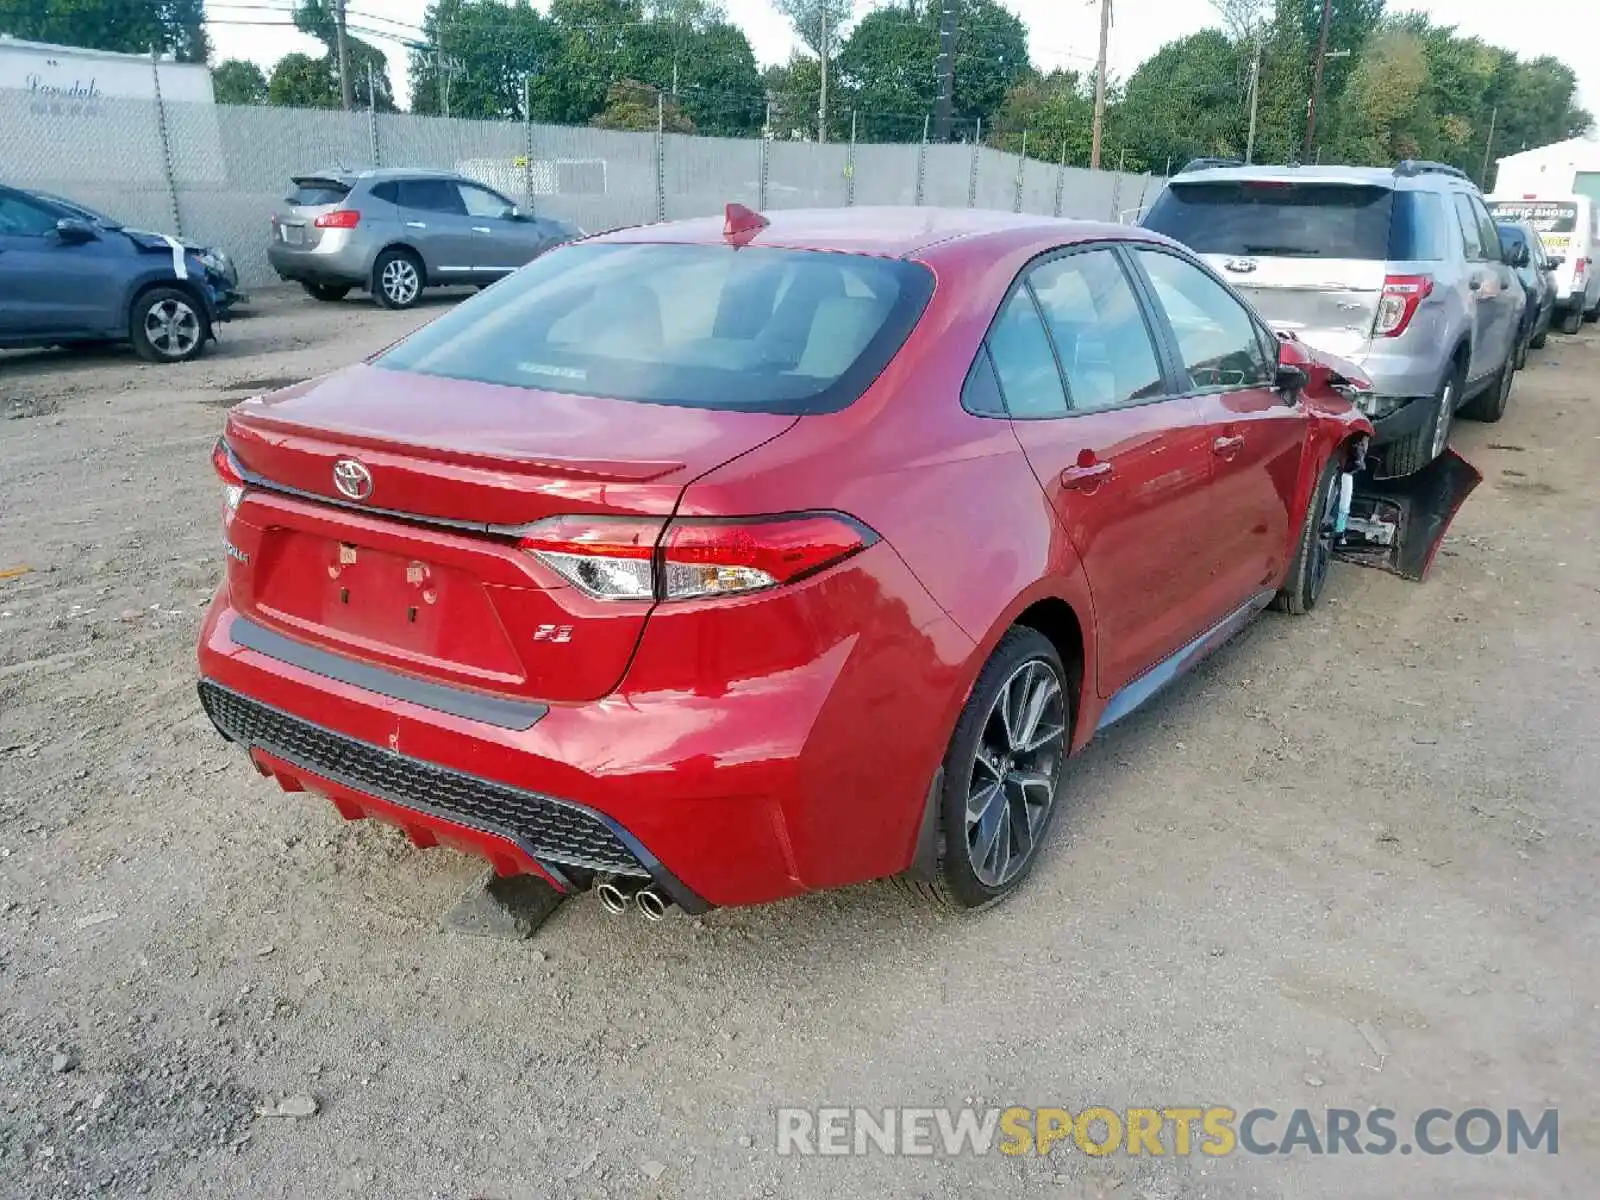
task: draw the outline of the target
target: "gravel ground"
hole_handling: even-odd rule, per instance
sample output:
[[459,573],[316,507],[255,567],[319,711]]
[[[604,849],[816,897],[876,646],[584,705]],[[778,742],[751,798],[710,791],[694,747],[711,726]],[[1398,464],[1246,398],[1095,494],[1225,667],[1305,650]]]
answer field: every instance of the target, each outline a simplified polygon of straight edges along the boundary
[[[526,943],[466,937],[440,924],[481,866],[275,789],[211,731],[193,696],[193,640],[219,567],[218,490],[206,457],[228,403],[367,354],[440,310],[400,314],[270,292],[207,359],[168,370],[121,355],[0,354],[0,519],[0,581],[0,1193],[6,1196],[801,1197],[1530,1197],[1593,1196],[1600,1134],[1585,1106],[1600,1084],[1594,803],[1599,719],[1600,338],[1592,328],[1536,354],[1499,426],[1458,425],[1456,444],[1485,471],[1426,585],[1341,566],[1314,616],[1264,619],[1163,699],[1094,745],[1078,763],[1046,857],[1016,900],[975,918],[936,914],[882,885],[653,926],[580,898]],[[1395,1108],[1404,1124],[1427,1107],[1562,1108],[1560,1155],[1096,1157],[795,1158],[776,1155],[774,1109],[781,1105],[958,1105]]]

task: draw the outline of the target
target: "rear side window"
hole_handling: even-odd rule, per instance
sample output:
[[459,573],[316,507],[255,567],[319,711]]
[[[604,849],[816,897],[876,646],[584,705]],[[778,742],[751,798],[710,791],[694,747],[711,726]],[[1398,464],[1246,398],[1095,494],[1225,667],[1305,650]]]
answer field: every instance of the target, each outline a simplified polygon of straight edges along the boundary
[[1029,276],[1068,382],[1072,410],[1093,411],[1160,397],[1165,391],[1162,372],[1136,296],[1114,252],[1106,249],[1071,254],[1038,266]]
[[1467,195],[1463,193],[1454,193],[1451,198],[1456,217],[1465,257],[1470,261],[1482,261],[1488,257],[1477,215]]
[[337,181],[307,178],[294,180],[291,189],[285,199],[288,204],[296,206],[312,207],[340,204],[349,193],[349,187]]
[[1023,419],[1064,416],[1068,410],[1061,376],[1049,338],[1029,288],[1024,286],[1015,289],[998,316],[988,335],[987,343],[1008,412],[1014,418]]
[[1453,235],[1450,218],[1446,211],[1444,198],[1436,192],[1416,191],[1395,192],[1391,220],[1389,261],[1440,261],[1449,257],[1450,240]]
[[393,181],[387,181],[373,186],[370,190],[371,195],[380,202],[397,203],[399,195],[399,184]]
[[717,245],[635,244],[577,244],[542,256],[492,289],[459,305],[374,361],[388,369],[564,393],[703,408],[800,414],[834,411],[853,402],[888,364],[920,317],[933,291],[933,274],[920,264],[856,254]]
[[[1236,256],[1277,256],[1380,260],[1413,258],[1407,245],[1391,245],[1391,222],[1397,194],[1388,187],[1355,184],[1272,181],[1191,182],[1169,185],[1159,196],[1142,225],[1173,238],[1200,253]],[[1410,229],[1408,220],[1398,226],[1403,237]]]
[[415,179],[401,181],[399,185],[399,205],[408,208],[423,211],[467,215],[459,190],[453,182],[443,179]]

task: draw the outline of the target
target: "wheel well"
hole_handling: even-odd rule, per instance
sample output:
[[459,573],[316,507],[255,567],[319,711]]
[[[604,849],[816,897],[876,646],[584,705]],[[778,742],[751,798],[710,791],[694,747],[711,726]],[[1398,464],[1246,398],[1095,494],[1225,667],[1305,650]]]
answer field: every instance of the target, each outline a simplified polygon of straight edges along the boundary
[[207,333],[211,330],[209,311],[205,296],[192,280],[173,278],[150,280],[138,287],[129,299],[126,309],[129,335],[133,332],[133,311],[143,297],[150,292],[157,289],[173,289],[184,293],[197,305],[197,313]]
[[1049,639],[1056,649],[1065,668],[1074,704],[1074,721],[1081,711],[1084,670],[1084,642],[1081,624],[1074,610],[1066,601],[1056,598],[1048,598],[1034,603],[1016,618],[1015,624],[1033,629]]
[[425,263],[421,255],[412,247],[404,243],[391,243],[381,248],[373,260],[375,270],[377,260],[387,253],[392,252],[400,253],[412,259],[416,266],[423,285],[427,286],[427,271]]

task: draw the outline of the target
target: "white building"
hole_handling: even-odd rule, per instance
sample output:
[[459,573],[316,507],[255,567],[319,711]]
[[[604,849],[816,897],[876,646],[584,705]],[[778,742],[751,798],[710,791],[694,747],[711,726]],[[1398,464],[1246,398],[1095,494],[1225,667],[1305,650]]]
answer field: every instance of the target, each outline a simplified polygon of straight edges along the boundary
[[1580,137],[1498,158],[1494,194],[1498,196],[1529,196],[1539,198],[1583,193],[1600,201],[1600,138]]
[[162,98],[167,102],[215,103],[210,73],[204,64],[184,64],[165,59],[155,62],[150,56],[108,52],[24,41],[0,35],[0,88],[24,92],[39,104],[84,108],[117,99],[154,100],[158,76]]

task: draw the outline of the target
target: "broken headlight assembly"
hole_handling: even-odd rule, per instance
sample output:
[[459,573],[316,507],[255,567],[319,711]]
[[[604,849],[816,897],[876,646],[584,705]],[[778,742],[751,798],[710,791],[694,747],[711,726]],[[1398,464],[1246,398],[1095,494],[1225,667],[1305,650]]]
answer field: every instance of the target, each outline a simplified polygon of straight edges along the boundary
[[1407,402],[1407,398],[1377,394],[1370,386],[1363,386],[1344,380],[1333,382],[1334,389],[1369,419],[1378,420],[1393,414]]

